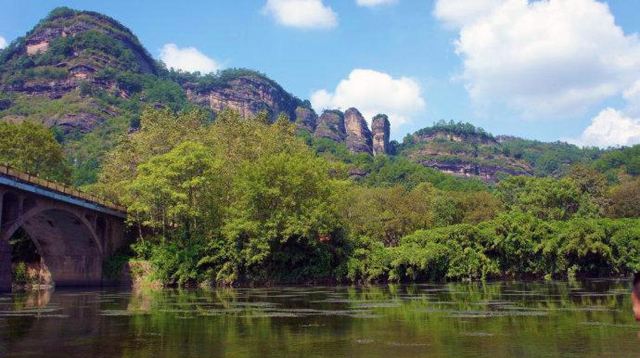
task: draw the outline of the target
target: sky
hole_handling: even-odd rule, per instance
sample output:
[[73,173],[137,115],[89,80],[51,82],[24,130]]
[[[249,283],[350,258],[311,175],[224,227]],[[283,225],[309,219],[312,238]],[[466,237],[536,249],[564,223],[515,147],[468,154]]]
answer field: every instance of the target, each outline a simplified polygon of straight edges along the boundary
[[265,73],[294,95],[311,101],[316,110],[356,107],[369,119],[377,113],[387,113],[392,123],[392,137],[399,140],[408,134],[442,119],[469,122],[491,132],[547,141],[563,140],[580,145],[605,147],[640,144],[640,0],[246,0],[238,1],[206,0],[176,1],[150,0],[66,0],[11,0],[0,0],[0,48],[23,35],[57,5],[101,12],[114,18],[132,30],[152,55],[174,68],[190,71],[213,72],[224,68],[245,67]]

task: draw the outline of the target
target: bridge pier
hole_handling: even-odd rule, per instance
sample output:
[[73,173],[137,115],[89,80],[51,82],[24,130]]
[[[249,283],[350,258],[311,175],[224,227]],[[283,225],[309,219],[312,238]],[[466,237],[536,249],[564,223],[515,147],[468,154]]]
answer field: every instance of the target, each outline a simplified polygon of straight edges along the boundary
[[0,239],[0,293],[6,292],[10,292],[12,288],[12,284],[11,259],[11,248],[8,241]]

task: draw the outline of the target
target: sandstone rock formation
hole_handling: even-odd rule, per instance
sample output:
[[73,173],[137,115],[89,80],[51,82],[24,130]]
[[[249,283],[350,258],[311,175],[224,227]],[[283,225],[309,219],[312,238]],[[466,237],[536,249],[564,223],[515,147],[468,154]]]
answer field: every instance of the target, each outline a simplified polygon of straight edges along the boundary
[[189,101],[208,107],[215,112],[230,109],[238,111],[242,116],[249,117],[264,111],[268,113],[272,121],[276,119],[279,114],[286,114],[290,120],[296,120],[296,111],[300,101],[288,93],[273,81],[256,73],[246,73],[219,84],[202,89],[190,84],[184,84]]
[[379,114],[373,118],[372,123],[373,145],[373,155],[389,154],[390,150],[390,123],[387,116],[383,114]]
[[344,114],[338,110],[327,110],[320,116],[314,136],[318,138],[327,138],[340,143],[344,142],[347,136],[345,125]]
[[307,107],[299,106],[295,111],[295,121],[298,128],[306,130],[311,133],[315,131],[317,123],[318,117],[314,110]]
[[344,119],[346,134],[346,143],[347,147],[351,152],[358,153],[365,153],[372,154],[372,136],[366,121],[360,112],[355,108],[350,108],[345,112]]

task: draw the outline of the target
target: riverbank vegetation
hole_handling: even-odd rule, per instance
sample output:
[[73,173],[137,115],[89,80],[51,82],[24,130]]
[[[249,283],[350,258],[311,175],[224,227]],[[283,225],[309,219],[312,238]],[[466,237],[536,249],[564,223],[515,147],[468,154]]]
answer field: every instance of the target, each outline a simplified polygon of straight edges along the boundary
[[[562,177],[512,176],[490,185],[477,180],[451,176],[396,156],[351,155],[339,145],[301,135],[285,117],[271,123],[266,115],[246,120],[233,111],[221,111],[213,121],[208,111],[196,109],[176,114],[169,109],[149,109],[143,113],[138,130],[121,139],[105,159],[98,182],[90,189],[128,207],[130,230],[136,242],[105,263],[105,272],[118,274],[124,262],[145,263],[146,275],[167,285],[224,285],[328,282],[360,283],[509,278],[556,278],[623,275],[640,270],[640,181],[624,163],[635,163],[630,149],[621,158],[605,158],[596,162],[574,166]],[[45,144],[31,150],[44,150],[47,155],[36,155],[58,176],[66,170],[62,153],[52,134],[30,129],[31,124],[3,124],[0,129],[16,138],[24,132]],[[24,171],[41,164],[22,159],[34,156],[27,150],[5,158]]]
[[[492,187],[474,180],[451,177],[397,158],[349,157],[338,149],[297,136],[296,129],[285,117],[271,125],[265,116],[244,120],[235,112],[221,112],[213,123],[205,113],[196,110],[177,115],[167,110],[151,110],[142,115],[140,130],[126,138],[108,157],[95,189],[128,206],[131,224],[137,240],[133,245],[134,258],[151,261],[158,279],[167,284],[211,284],[216,285],[318,282],[356,282],[453,280],[500,278],[555,278],[621,275],[640,269],[640,221],[638,180],[623,172],[615,182],[589,166],[577,166],[562,178],[509,177]],[[353,166],[365,166],[370,174],[364,178],[349,176]]]

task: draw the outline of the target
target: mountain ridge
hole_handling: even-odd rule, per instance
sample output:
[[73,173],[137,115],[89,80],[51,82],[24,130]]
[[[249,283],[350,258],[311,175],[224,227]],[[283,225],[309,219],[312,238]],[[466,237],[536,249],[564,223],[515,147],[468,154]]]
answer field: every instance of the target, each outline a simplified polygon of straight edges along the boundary
[[468,123],[440,122],[407,135],[401,143],[390,140],[389,118],[383,113],[371,119],[371,127],[356,107],[345,110],[330,109],[317,114],[308,100],[303,100],[288,92],[279,84],[260,72],[244,69],[230,69],[211,74],[190,73],[169,69],[151,56],[131,30],[111,17],[96,12],[56,8],[22,37],[15,40],[0,53],[0,120],[11,122],[31,121],[40,123],[54,130],[64,145],[70,160],[82,174],[75,181],[81,184],[93,182],[104,155],[120,137],[137,128],[143,107],[167,107],[175,111],[198,107],[210,112],[212,118],[225,108],[235,110],[247,118],[264,112],[272,122],[282,114],[297,125],[299,132],[305,132],[318,139],[328,139],[346,147],[350,152],[373,156],[391,154],[405,157],[414,162],[457,176],[481,178],[492,183],[504,175],[560,175],[570,165],[599,157],[605,151],[593,149],[582,149],[566,143],[547,143],[491,134]]

